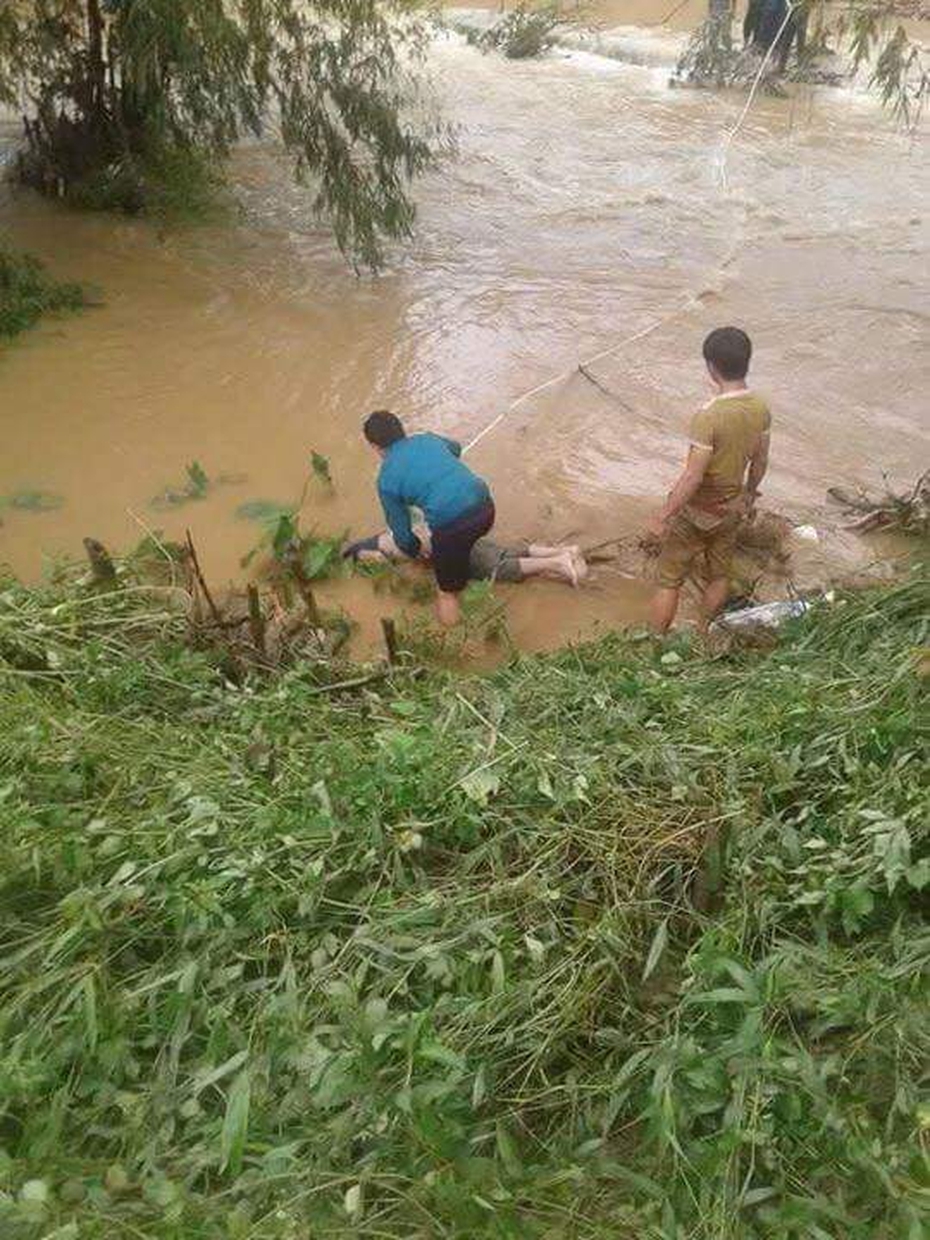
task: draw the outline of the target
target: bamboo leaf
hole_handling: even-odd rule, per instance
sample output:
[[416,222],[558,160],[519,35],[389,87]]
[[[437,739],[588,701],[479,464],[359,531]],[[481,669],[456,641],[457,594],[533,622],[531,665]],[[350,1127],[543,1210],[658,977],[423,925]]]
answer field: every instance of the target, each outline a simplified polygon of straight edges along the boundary
[[227,1098],[227,1104],[221,1133],[220,1150],[220,1172],[228,1171],[233,1175],[238,1175],[241,1168],[248,1130],[251,1093],[251,1079],[248,1070],[244,1070],[235,1078]]
[[654,935],[644,967],[641,980],[645,982],[653,973],[667,945],[668,933],[668,918],[666,917],[659,925]]

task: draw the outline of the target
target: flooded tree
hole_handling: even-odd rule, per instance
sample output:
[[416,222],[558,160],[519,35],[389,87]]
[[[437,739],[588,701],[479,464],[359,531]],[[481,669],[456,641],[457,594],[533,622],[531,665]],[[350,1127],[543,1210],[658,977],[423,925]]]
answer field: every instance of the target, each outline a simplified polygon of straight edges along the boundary
[[293,158],[296,175],[313,183],[315,209],[331,221],[339,246],[358,263],[377,267],[383,239],[409,234],[414,215],[408,184],[430,161],[435,130],[416,107],[418,92],[414,68],[422,43],[422,30],[396,7],[368,0],[23,0],[0,6],[0,101],[24,111],[25,145],[18,164],[21,178],[44,192],[85,204],[138,212],[162,202],[201,200],[233,144],[242,137],[275,133]]

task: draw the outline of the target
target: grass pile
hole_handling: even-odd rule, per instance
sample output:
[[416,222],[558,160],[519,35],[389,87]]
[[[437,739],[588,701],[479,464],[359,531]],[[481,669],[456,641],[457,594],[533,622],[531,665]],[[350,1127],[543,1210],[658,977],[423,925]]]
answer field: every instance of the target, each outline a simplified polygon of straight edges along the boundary
[[617,637],[545,658],[522,658],[484,680],[405,671],[339,690],[337,669],[301,666],[238,686],[183,642],[183,619],[149,590],[94,594],[4,586],[0,601],[0,1231],[8,1240],[394,1238],[919,1240],[930,1221],[930,1111],[924,1091],[930,1042],[925,674],[930,588],[918,577],[798,620],[770,651],[707,655],[686,642]]

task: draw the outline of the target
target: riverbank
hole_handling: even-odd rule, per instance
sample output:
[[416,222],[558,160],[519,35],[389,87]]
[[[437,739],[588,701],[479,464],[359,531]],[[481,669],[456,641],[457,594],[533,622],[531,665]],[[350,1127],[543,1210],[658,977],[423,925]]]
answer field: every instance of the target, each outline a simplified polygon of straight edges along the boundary
[[347,671],[311,661],[240,681],[187,641],[187,618],[158,591],[4,587],[0,597],[0,874],[0,1225],[12,1240],[111,1238],[514,1238],[747,1240],[789,1233],[872,1240],[917,1236],[928,1223],[927,1122],[920,1080],[928,1052],[928,808],[924,758],[930,582],[921,574],[891,588],[842,598],[785,630],[770,649],[707,654],[680,635],[669,644],[619,636],[543,658],[519,658],[489,678],[454,678],[412,666]]

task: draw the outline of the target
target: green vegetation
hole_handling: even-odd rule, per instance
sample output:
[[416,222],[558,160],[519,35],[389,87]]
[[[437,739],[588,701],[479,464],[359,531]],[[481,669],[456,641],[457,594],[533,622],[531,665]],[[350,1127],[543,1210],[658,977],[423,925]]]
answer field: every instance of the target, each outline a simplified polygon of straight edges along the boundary
[[311,580],[333,575],[343,569],[341,551],[345,536],[318,536],[314,533],[305,534],[300,531],[298,512],[271,501],[253,500],[240,505],[237,511],[238,518],[255,521],[263,527],[263,532],[258,542],[240,561],[242,567],[248,567],[260,554],[267,553],[281,570],[296,571],[300,578]]
[[7,509],[19,512],[27,512],[38,513],[56,510],[62,506],[63,501],[61,497],[48,492],[36,490],[24,490],[5,495],[0,495],[0,512]]
[[381,262],[383,239],[408,236],[414,218],[408,183],[430,163],[436,130],[421,106],[414,70],[424,35],[407,4],[365,0],[65,0],[20,0],[0,7],[0,101],[25,113],[25,147],[18,164],[21,179],[46,193],[84,205],[139,211],[203,212],[231,148],[242,138],[273,132],[291,157],[296,178],[313,184],[308,206],[331,222],[338,244],[355,262],[374,267]]
[[232,688],[207,654],[186,648],[186,618],[166,604],[175,594],[127,585],[106,595],[6,585],[0,595],[0,1229],[6,1240],[392,1238],[650,1240],[919,1240],[930,1222],[930,1108],[927,1104],[930,834],[925,758],[930,582],[925,578],[836,603],[785,631],[771,649],[717,653],[621,636],[549,657],[519,659],[486,680],[411,669],[368,673],[311,662]]
[[526,59],[540,56],[552,46],[554,41],[553,32],[562,19],[556,6],[548,5],[537,9],[531,9],[521,6],[506,15],[481,34],[469,33],[470,40],[482,49],[500,51],[507,59]]
[[160,509],[182,505],[191,501],[205,498],[211,487],[210,479],[201,464],[195,460],[186,467],[184,483],[178,486],[170,486],[163,489],[151,502],[151,506]]
[[334,486],[333,482],[330,464],[327,457],[314,450],[311,453],[311,466],[312,476],[322,483],[331,488]]
[[9,339],[34,326],[43,315],[76,310],[85,304],[85,295],[81,286],[75,283],[56,281],[48,275],[40,261],[31,255],[16,253],[0,244],[0,340]]

